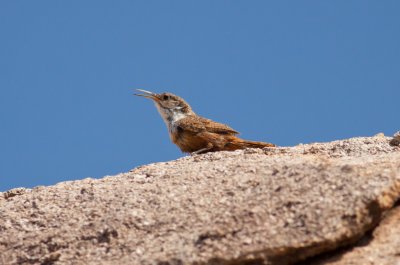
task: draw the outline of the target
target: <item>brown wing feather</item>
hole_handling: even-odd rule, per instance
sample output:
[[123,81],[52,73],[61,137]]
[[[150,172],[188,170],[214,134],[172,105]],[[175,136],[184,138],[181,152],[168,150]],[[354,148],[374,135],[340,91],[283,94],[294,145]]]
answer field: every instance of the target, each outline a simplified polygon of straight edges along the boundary
[[238,132],[226,125],[221,123],[215,122],[211,120],[202,117],[196,116],[191,116],[182,119],[177,122],[177,126],[181,127],[182,129],[189,130],[195,133],[206,131],[219,134],[225,134],[234,135],[238,134]]

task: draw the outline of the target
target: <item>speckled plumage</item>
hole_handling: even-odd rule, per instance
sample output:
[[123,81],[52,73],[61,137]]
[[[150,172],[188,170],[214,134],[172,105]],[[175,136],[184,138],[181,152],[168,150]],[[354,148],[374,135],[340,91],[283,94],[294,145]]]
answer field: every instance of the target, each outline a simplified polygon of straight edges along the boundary
[[183,99],[173,94],[169,93],[156,94],[145,90],[138,90],[145,93],[136,95],[143,96],[153,100],[160,114],[167,126],[171,140],[184,152],[193,153],[201,153],[219,151],[231,151],[239,149],[273,147],[276,145],[270,143],[249,141],[237,137],[238,132],[227,125],[204,118],[195,114],[189,104]]

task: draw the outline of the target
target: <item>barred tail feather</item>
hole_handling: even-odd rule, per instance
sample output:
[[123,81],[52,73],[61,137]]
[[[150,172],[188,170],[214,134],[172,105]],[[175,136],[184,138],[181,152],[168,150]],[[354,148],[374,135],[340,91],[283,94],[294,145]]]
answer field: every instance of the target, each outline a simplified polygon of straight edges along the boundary
[[224,149],[227,150],[233,150],[249,148],[259,148],[272,147],[276,147],[276,145],[271,143],[261,142],[244,140],[239,138],[236,138],[236,139],[227,143]]
[[270,147],[274,147],[277,145],[270,143],[265,142],[261,142],[253,141],[243,140],[242,145],[246,148],[259,148]]

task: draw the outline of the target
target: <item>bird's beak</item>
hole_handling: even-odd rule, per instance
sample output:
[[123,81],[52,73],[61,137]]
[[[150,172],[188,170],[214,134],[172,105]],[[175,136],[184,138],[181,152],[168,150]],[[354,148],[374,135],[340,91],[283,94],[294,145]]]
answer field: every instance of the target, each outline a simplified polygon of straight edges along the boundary
[[152,99],[157,101],[158,99],[157,94],[156,94],[152,92],[140,89],[135,89],[138,91],[144,93],[142,94],[135,94],[133,95],[140,96],[147,98]]

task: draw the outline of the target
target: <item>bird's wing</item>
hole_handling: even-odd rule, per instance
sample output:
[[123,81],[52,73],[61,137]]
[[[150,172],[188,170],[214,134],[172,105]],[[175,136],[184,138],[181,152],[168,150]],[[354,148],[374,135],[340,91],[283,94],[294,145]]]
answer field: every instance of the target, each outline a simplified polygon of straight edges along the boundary
[[182,129],[191,131],[195,133],[205,131],[220,134],[236,135],[238,132],[226,125],[221,123],[215,122],[211,120],[198,116],[190,116],[177,121],[177,126],[182,128]]

